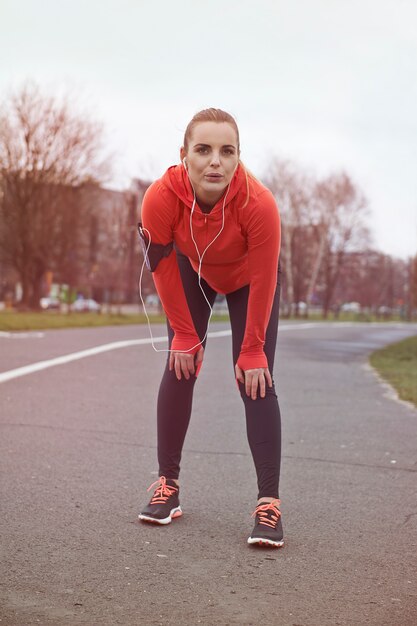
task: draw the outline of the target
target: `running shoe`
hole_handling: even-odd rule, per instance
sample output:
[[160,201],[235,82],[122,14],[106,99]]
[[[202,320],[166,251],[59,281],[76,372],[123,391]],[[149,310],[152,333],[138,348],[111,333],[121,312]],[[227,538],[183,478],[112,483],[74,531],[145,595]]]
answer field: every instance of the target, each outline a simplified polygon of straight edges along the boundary
[[179,502],[179,487],[174,480],[168,479],[162,476],[148,488],[148,492],[156,485],[158,485],[155,490],[153,495],[149,503],[138,516],[140,520],[153,523],[162,524],[169,524],[173,519],[182,515],[182,511]]
[[279,510],[280,500],[276,499],[271,502],[263,502],[257,506],[252,516],[256,518],[255,525],[250,537],[248,539],[248,543],[267,547],[269,546],[278,548],[284,545],[282,524],[281,519],[281,513]]

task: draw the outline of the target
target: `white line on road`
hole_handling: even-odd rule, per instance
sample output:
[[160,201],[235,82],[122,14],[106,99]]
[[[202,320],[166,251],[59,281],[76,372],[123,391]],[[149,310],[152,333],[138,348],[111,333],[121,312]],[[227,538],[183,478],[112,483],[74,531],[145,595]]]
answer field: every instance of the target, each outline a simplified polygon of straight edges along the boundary
[[37,338],[43,338],[45,333],[41,332],[12,332],[0,331],[0,337],[16,339]]
[[[38,362],[4,372],[0,373],[0,383],[4,382],[53,367],[91,356],[117,349],[138,345],[152,344],[152,338],[143,338],[141,339],[119,341],[101,345],[96,347],[72,353],[62,356]],[[229,336],[231,334],[230,330],[211,332],[208,336],[212,338]],[[168,340],[167,336],[153,338],[154,343],[162,343]]]
[[[38,362],[0,373],[0,383],[1,383],[53,367],[91,356],[117,349],[138,345],[148,345],[152,343],[161,343],[167,341],[167,336],[160,336],[162,337],[147,338],[119,341],[101,345],[88,349],[62,356]],[[279,332],[290,330],[300,330],[333,325],[337,327],[355,326],[359,323],[351,322],[332,322],[328,323],[319,322],[315,323],[307,323],[285,324],[281,325]],[[208,337],[213,338],[225,337],[231,335],[231,329],[221,331],[217,331],[208,333]]]

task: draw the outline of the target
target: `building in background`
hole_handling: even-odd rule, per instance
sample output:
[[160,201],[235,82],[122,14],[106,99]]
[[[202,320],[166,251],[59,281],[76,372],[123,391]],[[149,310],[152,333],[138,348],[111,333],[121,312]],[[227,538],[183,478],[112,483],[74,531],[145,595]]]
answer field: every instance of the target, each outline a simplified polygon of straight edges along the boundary
[[[60,293],[61,297],[70,301],[81,295],[87,298],[93,298],[101,303],[108,304],[134,303],[139,301],[138,288],[138,279],[142,260],[142,254],[138,243],[137,224],[143,196],[150,183],[139,179],[133,179],[130,190],[116,191],[92,185],[60,191],[66,204],[66,212],[71,223],[77,222],[77,228],[67,229],[68,237],[63,239],[61,254],[57,255],[45,274],[42,283],[42,297]],[[0,255],[0,301],[17,304],[21,297],[21,288],[17,272]],[[152,278],[145,274],[144,280],[145,293],[150,293],[154,290]]]

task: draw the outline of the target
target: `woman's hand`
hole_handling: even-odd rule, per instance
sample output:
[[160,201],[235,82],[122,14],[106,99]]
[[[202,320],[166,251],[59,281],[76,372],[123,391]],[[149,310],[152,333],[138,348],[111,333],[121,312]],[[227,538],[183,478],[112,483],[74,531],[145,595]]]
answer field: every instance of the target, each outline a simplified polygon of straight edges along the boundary
[[175,370],[175,373],[178,380],[181,380],[182,374],[187,381],[194,373],[197,377],[203,361],[204,355],[204,349],[202,346],[195,356],[191,353],[177,352],[171,352],[169,359],[169,370]]
[[272,378],[268,368],[262,368],[250,369],[243,371],[236,363],[235,367],[236,379],[240,382],[245,385],[246,395],[251,397],[251,398],[256,401],[258,388],[259,386],[260,397],[264,398],[266,394],[266,382],[270,388],[272,385]]

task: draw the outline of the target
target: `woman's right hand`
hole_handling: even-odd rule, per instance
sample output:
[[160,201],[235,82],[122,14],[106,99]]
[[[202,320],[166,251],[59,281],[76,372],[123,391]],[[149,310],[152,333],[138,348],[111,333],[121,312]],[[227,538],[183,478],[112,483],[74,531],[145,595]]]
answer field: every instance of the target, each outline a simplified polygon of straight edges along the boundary
[[197,377],[203,361],[204,355],[204,348],[201,346],[196,355],[190,353],[178,352],[171,352],[169,359],[169,369],[171,372],[174,368],[177,379],[181,380],[182,374],[187,381],[193,374]]

